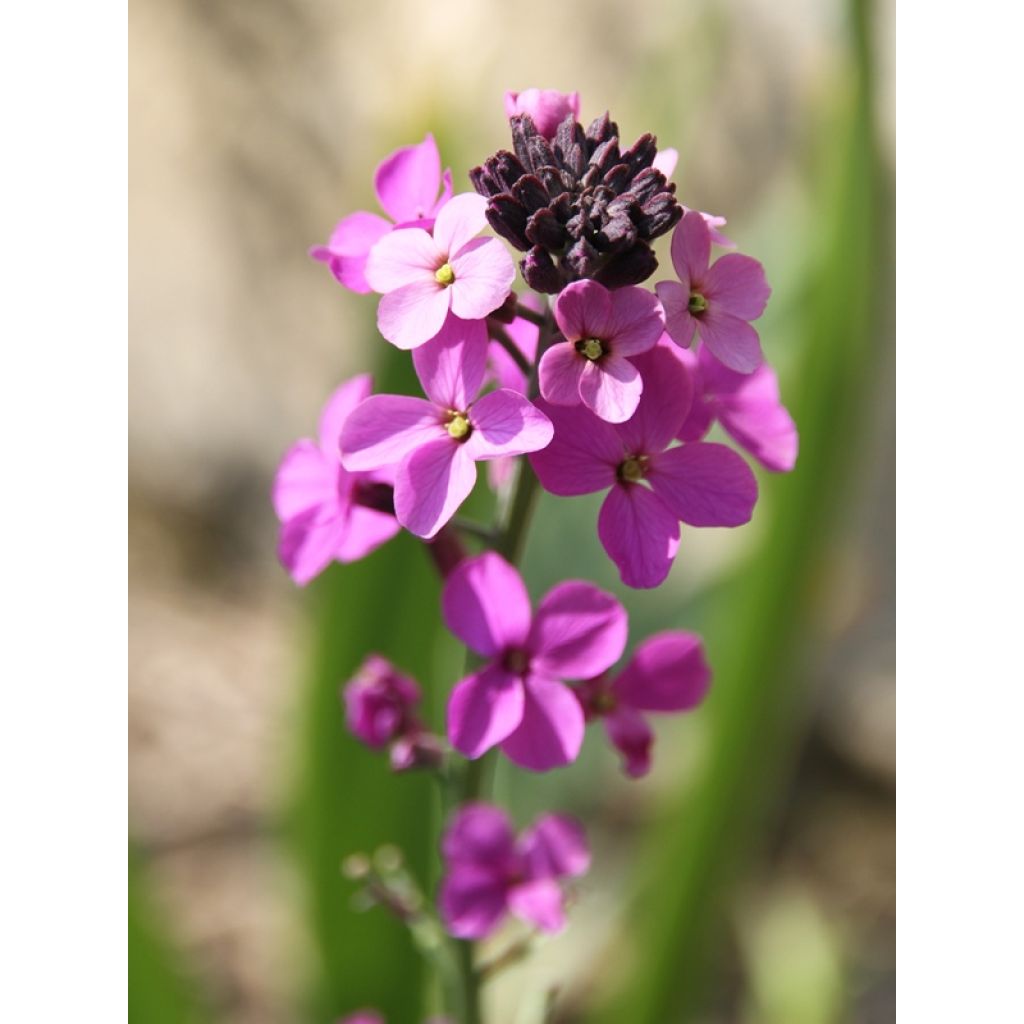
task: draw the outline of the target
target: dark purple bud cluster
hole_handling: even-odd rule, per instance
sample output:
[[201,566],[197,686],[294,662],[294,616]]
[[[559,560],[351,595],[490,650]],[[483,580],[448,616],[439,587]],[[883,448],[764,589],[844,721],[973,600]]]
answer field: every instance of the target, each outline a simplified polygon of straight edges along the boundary
[[653,164],[657,151],[656,138],[646,133],[626,152],[619,151],[619,129],[607,113],[585,129],[570,115],[561,122],[551,142],[543,136],[527,113],[510,118],[514,153],[502,150],[469,173],[475,190],[489,200],[486,218],[496,232],[526,254],[520,265],[526,283],[539,292],[556,294],[573,281],[591,278],[611,289],[640,283],[652,275],[658,264],[649,242],[671,230],[684,214],[674,194],[676,188]]

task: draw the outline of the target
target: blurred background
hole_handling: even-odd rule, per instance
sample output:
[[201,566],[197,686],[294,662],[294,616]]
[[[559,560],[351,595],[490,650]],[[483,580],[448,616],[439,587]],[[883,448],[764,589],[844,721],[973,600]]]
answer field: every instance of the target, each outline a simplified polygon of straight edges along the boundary
[[130,933],[133,1022],[327,1023],[360,1006],[380,1006],[391,1024],[419,1023],[433,993],[403,928],[379,910],[359,912],[338,866],[346,854],[397,841],[417,876],[433,878],[438,814],[428,780],[396,776],[344,734],[337,688],[370,648],[387,654],[426,686],[438,724],[459,651],[438,626],[437,585],[429,562],[408,536],[298,592],[275,561],[276,525],[267,494],[278,459],[295,438],[312,435],[322,402],[343,378],[371,367],[390,384],[409,379],[400,359],[373,331],[375,299],[348,294],[305,254],[349,211],[375,208],[371,174],[382,156],[433,131],[462,191],[467,170],[508,143],[502,92],[536,86],[581,91],[584,123],[609,109],[628,143],[646,130],[681,152],[674,179],[685,204],[729,217],[728,235],[764,263],[775,292],[759,331],[802,435],[798,470],[763,482],[755,521],[743,530],[687,530],[669,583],[654,593],[624,589],[595,538],[596,499],[541,499],[523,568],[535,598],[560,578],[580,575],[614,591],[630,609],[633,638],[667,627],[702,630],[716,675],[710,699],[697,714],[660,724],[652,776],[630,783],[596,730],[577,765],[539,778],[499,768],[496,792],[522,825],[540,809],[563,808],[585,818],[596,852],[568,930],[488,987],[489,1020],[501,1024],[534,1022],[555,987],[555,1021],[819,1024],[895,1019],[894,457],[891,4],[850,0],[475,3],[440,7],[404,0],[362,4],[306,0],[134,0],[130,15]]

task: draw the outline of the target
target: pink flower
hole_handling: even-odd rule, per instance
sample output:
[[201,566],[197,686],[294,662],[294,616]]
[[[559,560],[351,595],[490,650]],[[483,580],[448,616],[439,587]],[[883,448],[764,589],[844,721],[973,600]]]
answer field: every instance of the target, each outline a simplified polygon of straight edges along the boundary
[[356,377],[336,390],[323,409],[319,427],[319,443],[304,438],[292,446],[283,458],[274,481],[272,499],[281,527],[278,554],[282,563],[297,583],[305,584],[335,560],[345,563],[358,560],[395,535],[400,526],[393,516],[360,504],[360,492],[366,485],[390,480],[385,472],[348,472],[341,465],[338,443],[346,417],[372,391],[372,378],[369,374]]
[[511,760],[526,768],[541,772],[576,759],[584,735],[584,718],[578,702],[561,680],[590,678],[603,672],[620,657],[626,643],[627,615],[615,597],[581,581],[564,582],[547,593],[533,616],[525,586],[517,571],[497,553],[489,552],[463,562],[447,580],[441,600],[447,627],[472,650],[488,660],[485,666],[455,685],[448,704],[448,731],[451,744],[468,758],[476,758],[497,744]]
[[797,428],[786,408],[781,404],[777,376],[766,362],[751,374],[739,374],[725,367],[702,346],[697,352],[676,350],[690,365],[695,376],[696,390],[693,405],[678,434],[681,441],[693,441],[702,439],[716,419],[729,435],[768,470],[788,473],[795,465],[799,443]]
[[374,183],[378,201],[390,220],[366,211],[359,211],[341,220],[336,226],[327,245],[310,248],[310,254],[314,259],[326,263],[338,281],[355,292],[366,293],[372,291],[365,277],[365,265],[370,250],[377,241],[396,227],[414,225],[430,231],[438,211],[452,195],[451,170],[441,171],[440,156],[433,136],[428,133],[421,144],[397,149],[377,167]]
[[560,123],[569,115],[578,120],[580,113],[580,99],[578,91],[567,94],[555,90],[531,88],[520,92],[507,91],[504,98],[506,116],[510,118],[517,115],[526,114],[530,116],[539,133],[549,140],[553,139]]
[[676,228],[671,243],[672,262],[681,282],[659,282],[655,289],[665,311],[667,333],[676,343],[684,348],[690,345],[696,332],[715,357],[727,367],[741,373],[752,373],[763,361],[758,335],[749,322],[758,318],[763,312],[771,291],[766,281],[762,265],[750,257],[735,253],[726,254],[709,266],[711,239],[709,227],[701,213],[689,209]]
[[515,265],[501,241],[474,237],[486,226],[486,199],[473,193],[464,193],[449,200],[439,212],[431,234],[419,227],[407,227],[384,236],[373,246],[366,264],[366,279],[374,290],[382,293],[377,319],[379,331],[386,339],[402,349],[414,349],[439,333],[450,311],[463,320],[482,319],[505,302],[515,277]]
[[636,412],[627,423],[612,425],[598,419],[585,410],[540,404],[556,428],[554,439],[547,448],[529,458],[544,488],[555,495],[574,496],[610,489],[599,513],[598,534],[606,551],[619,570],[623,582],[632,587],[651,588],[665,580],[679,546],[679,520],[693,526],[737,526],[749,521],[757,495],[757,483],[743,459],[723,444],[698,443],[669,447],[681,428],[692,401],[692,382],[686,368],[673,352],[659,346],[636,359],[646,385]]
[[484,378],[488,341],[484,321],[464,321],[449,316],[439,336],[413,353],[414,367],[429,401],[409,396],[383,395],[369,397],[348,417],[341,440],[342,462],[349,471],[366,471],[396,462],[394,499],[397,521],[411,532],[429,540],[445,525],[476,484],[476,462],[534,451],[548,444],[553,433],[549,419],[524,397],[506,389],[495,390],[474,401]]
[[343,697],[348,727],[357,738],[372,748],[382,748],[417,726],[415,712],[420,700],[420,689],[413,679],[401,673],[387,660],[377,655],[370,655],[364,661],[353,678],[343,688]]
[[441,844],[446,869],[439,888],[439,909],[447,930],[457,938],[480,939],[494,931],[509,912],[546,932],[558,932],[565,924],[565,898],[561,880],[579,876],[589,869],[590,855],[583,828],[571,817],[551,814],[543,815],[517,839],[506,815],[498,807],[476,802],[460,809],[446,831]]
[[649,771],[653,733],[644,716],[644,712],[671,712],[691,710],[703,700],[710,683],[711,673],[706,661],[700,636],[684,632],[665,632],[649,638],[638,647],[627,665],[616,677],[610,679],[606,674],[574,688],[588,719],[602,718],[610,741],[622,753],[624,770],[632,777],[641,777]]
[[340,1019],[336,1024],[385,1024],[385,1020],[380,1014],[375,1011],[364,1009],[359,1010]]
[[664,330],[664,314],[656,296],[637,286],[624,287],[611,292],[595,281],[581,280],[570,284],[559,294],[554,307],[555,319],[565,340],[550,347],[542,356],[539,367],[540,392],[547,401],[555,405],[572,406],[582,403],[603,420],[616,424],[628,420],[636,410],[643,388],[643,380],[631,358],[653,348]]

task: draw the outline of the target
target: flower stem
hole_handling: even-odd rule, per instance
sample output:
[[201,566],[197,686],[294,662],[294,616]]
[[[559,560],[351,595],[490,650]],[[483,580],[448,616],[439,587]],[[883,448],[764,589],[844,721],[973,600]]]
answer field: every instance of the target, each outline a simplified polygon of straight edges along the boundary
[[518,303],[515,308],[515,313],[517,317],[525,320],[538,326],[544,326],[548,320],[549,316],[547,311],[536,311],[522,303]]
[[490,337],[503,347],[516,364],[523,374],[529,378],[533,369],[532,365],[521,351],[507,332],[502,326],[496,323],[489,323],[489,329]]

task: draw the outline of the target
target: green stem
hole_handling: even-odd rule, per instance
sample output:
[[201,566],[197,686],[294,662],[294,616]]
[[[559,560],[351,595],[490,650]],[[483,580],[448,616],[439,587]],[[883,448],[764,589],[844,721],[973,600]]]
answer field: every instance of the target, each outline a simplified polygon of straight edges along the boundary
[[489,323],[489,332],[491,338],[503,347],[516,364],[523,374],[529,377],[533,369],[532,365],[521,351],[507,332],[499,323]]

